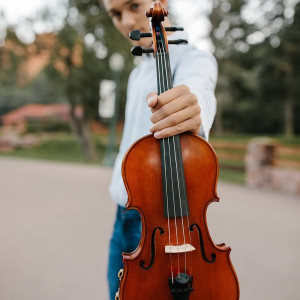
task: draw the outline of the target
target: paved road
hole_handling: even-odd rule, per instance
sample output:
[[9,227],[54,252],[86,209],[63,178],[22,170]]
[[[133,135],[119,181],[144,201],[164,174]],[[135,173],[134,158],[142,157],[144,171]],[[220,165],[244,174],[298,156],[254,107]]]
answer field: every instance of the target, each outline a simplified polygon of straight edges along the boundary
[[[115,208],[108,196],[107,189],[112,170],[92,166],[55,163],[18,159],[0,158],[0,300],[108,300],[105,276],[107,248]],[[294,196],[266,191],[257,191],[221,182],[217,188],[221,200],[220,204],[211,204],[208,213],[208,223],[213,240],[217,243],[225,242],[233,248],[231,257],[239,277],[241,292],[241,300],[293,300],[300,299],[299,283],[300,275],[299,250],[300,246],[300,199]]]

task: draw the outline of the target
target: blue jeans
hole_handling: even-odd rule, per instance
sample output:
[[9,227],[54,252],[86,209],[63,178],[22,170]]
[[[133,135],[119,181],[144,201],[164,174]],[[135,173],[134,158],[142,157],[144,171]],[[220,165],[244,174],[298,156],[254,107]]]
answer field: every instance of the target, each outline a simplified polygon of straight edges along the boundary
[[122,252],[130,252],[134,251],[137,247],[140,240],[141,232],[141,221],[140,214],[135,210],[129,210],[123,207],[118,206],[117,210],[116,219],[114,226],[109,248],[109,253],[108,270],[107,275],[109,287],[110,299],[113,300],[115,299],[115,295],[119,287],[119,280],[117,275],[119,270],[123,268],[122,256]]

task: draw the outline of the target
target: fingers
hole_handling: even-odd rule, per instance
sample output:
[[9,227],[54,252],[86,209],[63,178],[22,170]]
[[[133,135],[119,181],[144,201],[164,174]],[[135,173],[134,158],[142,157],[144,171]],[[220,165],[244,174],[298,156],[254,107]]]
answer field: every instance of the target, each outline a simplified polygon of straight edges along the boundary
[[146,98],[147,103],[150,108],[154,108],[157,104],[158,100],[158,94],[155,92],[153,92],[149,94],[148,95]]
[[[157,104],[152,111],[153,112],[154,112],[159,109],[163,106],[171,102],[175,99],[190,92],[189,88],[183,84],[165,92],[158,96],[157,103]],[[149,94],[150,95],[154,93]]]
[[150,93],[147,97],[147,102],[152,112],[151,120],[153,124],[150,130],[156,138],[164,138],[189,131],[194,133],[198,133],[202,122],[200,113],[201,111],[197,97],[191,92],[187,86],[182,85],[171,89],[158,96],[157,93]]
[[[154,133],[163,129],[175,126],[187,120],[197,116],[197,114],[200,118],[200,109],[199,105],[193,105],[182,108],[181,108],[165,116],[162,115],[164,114],[159,114],[160,119],[156,119],[155,116],[156,113],[152,115],[151,120],[154,125],[150,128],[150,132]],[[196,123],[195,126],[197,125]],[[190,130],[192,129],[187,129]]]
[[[189,131],[193,133],[198,133],[200,129],[201,123],[201,119],[199,119],[195,117],[192,118],[187,120],[186,120],[180,123],[175,126],[170,127],[162,129],[161,131],[158,131],[154,133],[154,137],[158,139],[170,137],[181,133]],[[194,128],[193,130],[191,129]]]
[[153,113],[151,117],[151,121],[152,123],[156,123],[163,119],[168,117],[175,113],[188,107],[199,107],[198,104],[197,98],[188,94],[186,94],[179,97],[174,100],[169,102],[166,104],[162,106],[159,98],[157,107],[158,106],[160,105],[160,109],[156,107],[151,109]]

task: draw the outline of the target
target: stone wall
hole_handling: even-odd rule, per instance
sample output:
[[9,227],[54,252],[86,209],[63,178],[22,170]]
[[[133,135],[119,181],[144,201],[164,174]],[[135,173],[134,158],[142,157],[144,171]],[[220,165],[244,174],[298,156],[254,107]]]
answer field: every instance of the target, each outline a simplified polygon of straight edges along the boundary
[[266,188],[268,189],[282,191],[300,195],[300,171],[295,169],[280,168],[276,166],[276,155],[279,145],[271,139],[266,138],[252,139],[248,146],[246,158],[246,174],[247,186],[255,188]]

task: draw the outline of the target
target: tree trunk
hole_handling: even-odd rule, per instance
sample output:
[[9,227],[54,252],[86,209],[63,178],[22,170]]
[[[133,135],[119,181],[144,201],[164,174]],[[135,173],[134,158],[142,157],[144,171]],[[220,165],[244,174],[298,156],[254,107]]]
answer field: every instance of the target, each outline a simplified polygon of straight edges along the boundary
[[76,134],[78,143],[81,149],[82,153],[84,157],[87,161],[93,161],[96,159],[97,155],[96,156],[95,146],[93,141],[91,132],[90,128],[90,124],[89,120],[86,120],[75,115],[75,107],[72,107],[71,112],[71,123],[72,131]]
[[222,119],[223,113],[223,104],[221,98],[222,100],[222,95],[218,93],[216,93],[217,103],[217,111],[215,119],[215,133],[218,135],[220,135],[224,133],[223,122],[223,117]]
[[285,136],[288,137],[293,137],[294,135],[294,125],[293,106],[293,100],[291,96],[289,95],[288,95],[285,102]]

